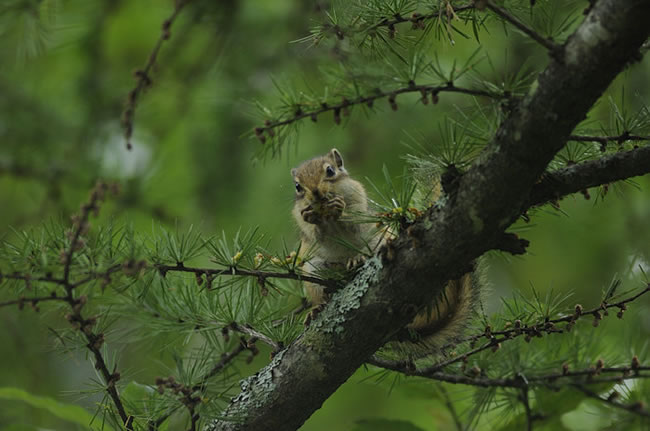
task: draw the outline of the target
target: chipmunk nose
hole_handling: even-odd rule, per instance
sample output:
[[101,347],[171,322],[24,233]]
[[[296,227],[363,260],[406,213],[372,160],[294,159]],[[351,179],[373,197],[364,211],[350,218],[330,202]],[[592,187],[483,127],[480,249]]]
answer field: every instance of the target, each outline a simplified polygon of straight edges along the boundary
[[322,199],[322,195],[319,189],[317,188],[316,188],[312,190],[313,197],[317,200],[321,200]]

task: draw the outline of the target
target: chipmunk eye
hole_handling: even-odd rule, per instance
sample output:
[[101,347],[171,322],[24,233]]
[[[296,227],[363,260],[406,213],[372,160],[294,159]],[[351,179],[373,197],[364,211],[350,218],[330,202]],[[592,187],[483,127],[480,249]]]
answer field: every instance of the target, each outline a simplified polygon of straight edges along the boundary
[[328,166],[326,169],[326,176],[329,177],[333,177],[335,175],[335,171],[333,167],[332,166]]
[[299,193],[303,191],[303,189],[301,185],[297,182],[295,184],[296,191]]

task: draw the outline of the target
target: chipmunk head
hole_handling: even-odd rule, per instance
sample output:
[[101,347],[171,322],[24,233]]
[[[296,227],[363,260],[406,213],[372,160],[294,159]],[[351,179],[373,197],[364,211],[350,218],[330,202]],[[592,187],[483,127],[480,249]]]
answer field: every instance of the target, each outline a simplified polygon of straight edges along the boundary
[[296,195],[296,201],[304,201],[306,205],[312,205],[321,203],[332,197],[335,193],[335,186],[336,182],[347,175],[340,152],[336,149],[332,149],[327,155],[317,157],[304,162],[297,168],[290,170],[295,183]]

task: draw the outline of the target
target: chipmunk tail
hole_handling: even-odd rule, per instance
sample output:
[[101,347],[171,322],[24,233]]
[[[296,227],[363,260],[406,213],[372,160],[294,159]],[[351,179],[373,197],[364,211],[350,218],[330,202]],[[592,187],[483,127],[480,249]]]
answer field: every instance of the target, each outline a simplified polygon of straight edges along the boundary
[[475,265],[475,269],[456,280],[450,281],[435,300],[415,317],[413,321],[402,331],[398,335],[396,340],[387,343],[383,352],[401,358],[416,359],[431,356],[447,355],[447,347],[452,346],[462,338],[481,299],[484,284],[481,275],[480,265]]

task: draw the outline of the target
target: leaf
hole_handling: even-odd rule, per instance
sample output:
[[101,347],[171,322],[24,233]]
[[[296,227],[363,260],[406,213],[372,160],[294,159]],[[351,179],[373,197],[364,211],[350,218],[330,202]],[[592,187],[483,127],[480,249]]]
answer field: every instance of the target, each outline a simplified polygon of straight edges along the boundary
[[[81,407],[76,405],[63,403],[48,397],[39,396],[31,394],[19,388],[9,387],[0,387],[0,399],[16,401],[22,401],[33,407],[46,410],[53,415],[59,418],[79,425],[90,431],[90,425],[93,420],[93,416]],[[113,429],[104,424],[104,430],[109,431]]]
[[407,421],[376,418],[371,419],[365,419],[357,421],[355,426],[351,431],[424,431],[423,429]]

